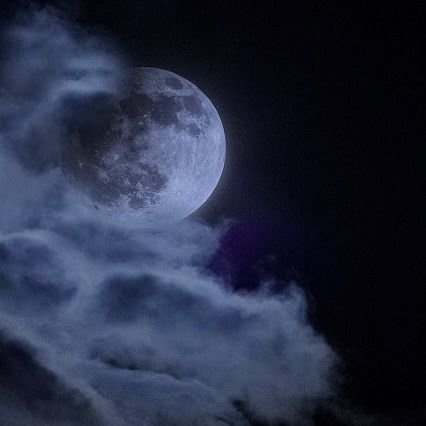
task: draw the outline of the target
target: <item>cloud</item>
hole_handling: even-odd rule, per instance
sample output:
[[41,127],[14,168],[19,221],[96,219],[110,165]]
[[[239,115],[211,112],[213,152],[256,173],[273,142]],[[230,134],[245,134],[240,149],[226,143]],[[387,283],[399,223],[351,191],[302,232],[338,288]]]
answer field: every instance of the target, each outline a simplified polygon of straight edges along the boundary
[[[335,354],[306,321],[306,303],[302,291],[295,286],[284,295],[234,294],[204,268],[208,254],[217,243],[218,230],[195,222],[188,222],[166,231],[142,231],[137,235],[121,228],[112,229],[103,223],[66,222],[58,218],[54,228],[3,234],[0,239],[0,308],[4,330],[37,349],[40,365],[51,370],[62,382],[71,383],[91,401],[86,387],[126,424],[221,424],[225,418],[228,424],[246,424],[232,401],[242,401],[259,418],[271,421],[284,418],[291,423],[315,406],[316,401],[331,396]],[[203,241],[199,235],[210,236]]]
[[23,344],[0,333],[0,396],[1,418],[2,423],[11,426],[24,425],[57,425],[57,417],[68,419],[62,424],[75,425],[98,425],[102,420],[101,416],[97,413],[91,401],[84,395],[58,379],[56,375],[40,365],[35,359],[32,349]]
[[119,71],[119,60],[96,39],[79,36],[73,26],[57,16],[41,11],[19,20],[8,32],[7,60],[1,72],[2,101],[0,107],[0,255],[0,410],[10,424],[45,425],[201,425],[248,425],[251,417],[267,422],[285,421],[291,424],[308,424],[317,405],[334,395],[333,382],[337,357],[325,340],[307,321],[305,295],[299,287],[293,286],[283,293],[236,293],[207,267],[229,224],[214,227],[192,220],[160,229],[141,229],[124,222],[117,223],[82,205],[61,174],[57,154],[64,126],[72,123],[81,107],[114,95],[118,82],[113,76]]
[[113,53],[113,48],[104,40],[92,37],[56,13],[43,9],[20,15],[14,21],[3,33],[3,59],[0,74],[0,90],[2,101],[0,107],[0,129],[4,144],[25,167],[39,172],[58,166],[58,153],[60,141],[63,136],[63,123],[82,119],[93,122],[93,109],[86,108],[96,100],[99,110],[103,103],[108,103],[117,92],[120,82],[121,61]]

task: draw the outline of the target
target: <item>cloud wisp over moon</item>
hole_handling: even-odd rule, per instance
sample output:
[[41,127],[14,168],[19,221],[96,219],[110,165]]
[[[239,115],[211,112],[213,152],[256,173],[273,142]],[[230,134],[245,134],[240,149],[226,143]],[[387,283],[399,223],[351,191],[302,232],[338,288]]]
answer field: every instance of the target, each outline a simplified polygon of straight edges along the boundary
[[190,220],[162,229],[135,229],[123,223],[116,224],[80,207],[59,170],[56,156],[65,117],[75,116],[82,105],[106,95],[113,97],[118,83],[111,76],[120,70],[120,62],[99,40],[75,35],[75,28],[57,16],[42,10],[22,18],[7,32],[7,59],[1,71],[0,138],[0,359],[0,413],[8,425],[199,425],[249,425],[251,417],[267,422],[285,421],[289,424],[308,424],[317,404],[333,395],[333,379],[337,359],[332,349],[307,321],[305,295],[296,285],[280,295],[265,292],[243,294],[234,292],[207,267],[218,246],[227,224],[214,227]]

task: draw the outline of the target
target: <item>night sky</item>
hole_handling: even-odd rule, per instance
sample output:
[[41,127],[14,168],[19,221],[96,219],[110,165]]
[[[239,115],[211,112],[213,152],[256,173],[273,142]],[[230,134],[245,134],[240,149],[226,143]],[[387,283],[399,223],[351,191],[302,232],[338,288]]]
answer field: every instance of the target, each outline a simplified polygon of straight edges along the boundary
[[[423,64],[426,9],[418,5],[363,5],[359,2],[331,4],[309,2],[165,1],[106,1],[50,2],[83,28],[107,37],[131,66],[152,66],[172,71],[195,83],[212,101],[222,118],[227,140],[226,166],[220,184],[208,202],[194,216],[214,226],[226,218],[233,221],[207,265],[212,274],[222,277],[236,293],[257,293],[265,277],[274,279],[273,293],[282,294],[295,282],[306,292],[309,321],[340,357],[336,400],[348,407],[349,417],[366,416],[376,425],[421,425],[425,420],[425,354],[422,343],[425,326],[425,180],[424,133],[425,113],[425,70]],[[316,411],[314,425],[348,424],[327,407]],[[16,2],[9,2],[2,13],[2,24],[6,25],[17,10]],[[252,425],[268,425],[267,421],[251,419]],[[0,363],[0,380],[9,380]],[[0,343],[0,361],[5,352]]]

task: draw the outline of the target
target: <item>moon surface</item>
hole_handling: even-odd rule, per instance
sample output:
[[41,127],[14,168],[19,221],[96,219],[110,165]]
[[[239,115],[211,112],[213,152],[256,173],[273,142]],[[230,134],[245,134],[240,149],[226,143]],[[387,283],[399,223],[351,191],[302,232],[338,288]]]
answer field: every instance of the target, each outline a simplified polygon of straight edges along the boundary
[[93,206],[115,218],[135,220],[139,223],[170,223],[184,218],[199,208],[209,197],[217,185],[223,170],[226,150],[225,134],[219,114],[207,96],[191,82],[171,72],[155,68],[142,67],[132,69],[129,78],[129,84],[119,100],[99,114],[95,126],[84,126],[71,132],[67,143],[61,146],[61,164],[63,172],[70,182],[89,198]]

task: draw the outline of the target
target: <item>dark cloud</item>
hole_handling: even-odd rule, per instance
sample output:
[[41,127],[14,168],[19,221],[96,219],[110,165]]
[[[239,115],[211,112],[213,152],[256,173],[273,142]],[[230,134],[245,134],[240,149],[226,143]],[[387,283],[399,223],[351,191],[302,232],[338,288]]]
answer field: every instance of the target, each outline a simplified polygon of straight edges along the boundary
[[121,277],[117,277],[106,284],[99,297],[99,302],[100,308],[103,312],[107,321],[112,322],[129,322],[136,321],[141,313],[150,315],[161,314],[156,305],[154,312],[150,313],[142,309],[144,304],[149,304],[149,299],[155,297],[157,293],[155,283],[155,278],[148,275],[144,275],[137,278],[126,279]]
[[0,322],[4,331],[0,345],[1,411],[10,424],[101,425],[175,425],[248,425],[254,419],[267,423],[309,424],[318,404],[333,396],[337,356],[325,340],[308,322],[306,300],[303,290],[294,285],[283,292],[272,294],[265,289],[248,294],[234,294],[209,266],[228,224],[212,227],[190,220],[163,229],[142,229],[110,218],[82,205],[77,194],[68,187],[58,167],[57,152],[64,117],[73,117],[76,108],[114,93],[116,82],[110,77],[119,69],[117,57],[102,49],[96,39],[77,36],[74,27],[57,16],[41,11],[18,21],[7,33],[7,60],[1,70],[2,101],[0,105]]
[[40,315],[51,309],[59,309],[63,304],[74,296],[76,289],[72,284],[66,281],[66,272],[56,262],[54,253],[44,245],[34,240],[19,237],[4,240],[0,242],[0,304],[5,310],[22,311],[31,316],[36,311]]
[[61,425],[98,425],[102,420],[96,412],[89,399],[82,393],[63,382],[52,372],[38,363],[31,347],[8,337],[0,331],[0,394],[1,422],[9,426],[26,425],[58,425],[58,417]]

